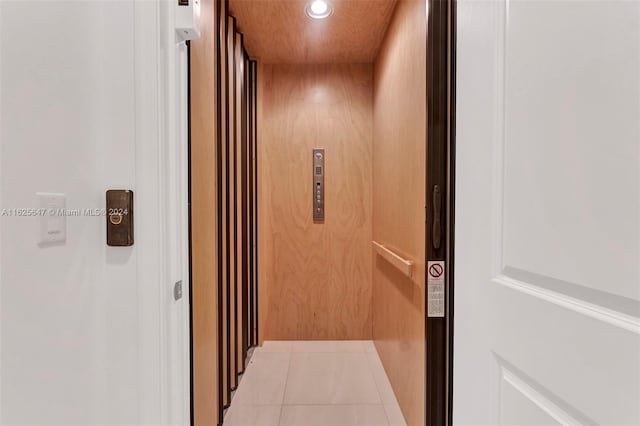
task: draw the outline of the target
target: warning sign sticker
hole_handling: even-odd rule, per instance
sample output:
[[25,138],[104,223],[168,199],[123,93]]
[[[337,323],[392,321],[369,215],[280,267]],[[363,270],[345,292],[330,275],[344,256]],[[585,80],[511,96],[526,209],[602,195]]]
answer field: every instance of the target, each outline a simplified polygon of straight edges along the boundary
[[429,261],[427,267],[427,311],[428,317],[445,317],[445,296],[444,292],[445,284],[445,261]]

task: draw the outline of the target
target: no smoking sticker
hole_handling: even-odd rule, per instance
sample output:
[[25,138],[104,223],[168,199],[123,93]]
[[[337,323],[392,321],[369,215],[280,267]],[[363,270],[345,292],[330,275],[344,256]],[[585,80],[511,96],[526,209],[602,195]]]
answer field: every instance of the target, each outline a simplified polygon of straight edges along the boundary
[[428,262],[432,265],[429,266],[429,270],[430,278],[436,279],[442,277],[444,270],[443,262]]
[[445,261],[429,261],[427,267],[427,311],[428,317],[445,317],[445,312],[444,286],[445,284]]

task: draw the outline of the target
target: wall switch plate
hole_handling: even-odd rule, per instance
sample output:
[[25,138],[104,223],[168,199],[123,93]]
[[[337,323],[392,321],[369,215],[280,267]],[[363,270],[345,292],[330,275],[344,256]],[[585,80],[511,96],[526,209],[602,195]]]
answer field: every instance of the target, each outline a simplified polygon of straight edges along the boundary
[[66,198],[65,194],[59,193],[36,193],[40,211],[40,227],[38,245],[49,245],[58,244],[66,242]]

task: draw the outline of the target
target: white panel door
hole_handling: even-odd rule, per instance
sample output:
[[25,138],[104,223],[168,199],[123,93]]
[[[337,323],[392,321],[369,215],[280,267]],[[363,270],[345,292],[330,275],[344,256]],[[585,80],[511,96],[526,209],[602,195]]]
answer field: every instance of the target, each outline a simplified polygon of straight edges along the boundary
[[546,425],[561,424],[640,425],[640,1],[482,1],[458,0],[457,67],[457,151],[453,424],[458,425]]

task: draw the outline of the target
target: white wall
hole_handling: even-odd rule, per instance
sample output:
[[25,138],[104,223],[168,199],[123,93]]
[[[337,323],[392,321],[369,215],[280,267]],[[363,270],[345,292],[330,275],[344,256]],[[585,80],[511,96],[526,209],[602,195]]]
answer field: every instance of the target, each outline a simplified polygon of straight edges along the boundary
[[[178,140],[167,109],[160,104],[158,59],[174,46],[173,31],[165,26],[172,19],[159,13],[173,3],[145,1],[0,1],[0,209],[37,207],[35,192],[65,192],[68,208],[104,208],[105,190],[112,188],[134,189],[136,241],[132,248],[106,247],[104,217],[68,217],[66,244],[44,247],[37,245],[39,218],[0,217],[0,349],[0,424],[161,424],[169,415],[166,400],[183,398],[180,389],[171,391],[167,350],[176,332],[184,338],[184,310],[189,308],[169,298],[174,278],[184,270],[170,272],[164,260],[172,248],[166,237],[168,222],[163,207],[169,200],[161,190],[161,169],[168,140]],[[172,376],[174,381],[184,379],[184,369]],[[162,132],[159,124],[162,120],[173,133]],[[183,316],[168,316],[179,305]],[[186,359],[183,347],[174,356]],[[163,66],[174,66],[172,56]],[[166,332],[173,325],[174,335]],[[182,320],[178,326],[168,322]],[[180,422],[180,414],[172,422]]]

